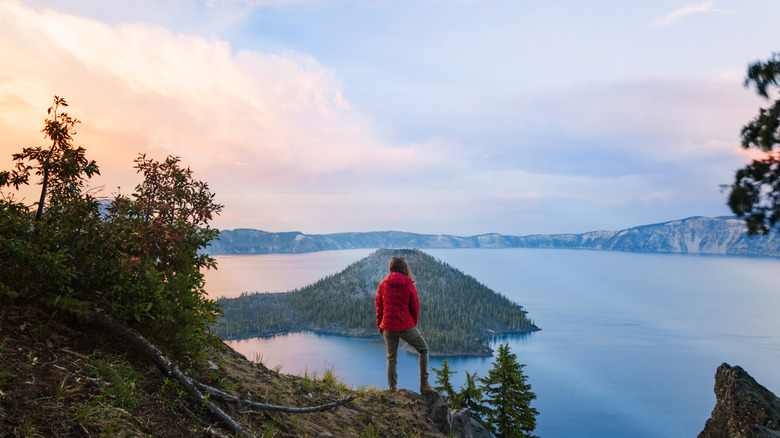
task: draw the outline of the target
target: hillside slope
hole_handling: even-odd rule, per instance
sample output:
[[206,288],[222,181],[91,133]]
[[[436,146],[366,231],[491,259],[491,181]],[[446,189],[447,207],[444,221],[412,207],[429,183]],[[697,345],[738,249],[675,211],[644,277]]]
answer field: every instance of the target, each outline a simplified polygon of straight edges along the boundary
[[[99,330],[84,326],[75,320],[51,316],[39,303],[18,304],[3,296],[4,304],[0,309],[0,437],[95,437],[99,436],[184,438],[189,437],[227,437],[232,436],[204,411],[171,380],[166,379],[157,369],[127,346]],[[337,436],[342,437],[394,437],[398,436],[443,437],[426,419],[425,405],[418,395],[408,390],[386,391],[370,388],[351,389],[340,383],[332,375],[300,377],[277,373],[258,363],[253,363],[221,344],[197,365],[186,367],[188,373],[232,393],[264,403],[300,407],[317,405],[355,394],[359,398],[334,410],[307,414],[274,413],[225,404],[221,407],[255,435],[281,438]]]
[[618,231],[595,231],[579,234],[568,234],[513,236],[497,234],[487,234],[467,237],[419,234],[394,231],[313,235],[296,232],[273,233],[250,229],[222,230],[218,240],[213,241],[207,252],[213,255],[228,254],[295,253],[362,248],[553,248],[682,253],[763,256],[780,257],[780,236],[773,232],[766,235],[748,238],[743,220],[731,218],[693,217],[656,224],[634,227]]
[[524,333],[538,330],[520,305],[493,291],[470,276],[418,250],[398,250],[382,249],[349,266],[342,272],[329,276],[301,289],[287,293],[263,294],[246,294],[236,298],[219,300],[226,314],[218,322],[217,333],[229,340],[304,330],[353,336],[377,336],[374,301],[377,287],[388,271],[388,263],[393,255],[400,255],[406,258],[414,274],[421,308],[419,326],[428,342],[432,355],[470,355],[489,356],[492,352],[488,346],[488,338],[496,333]]

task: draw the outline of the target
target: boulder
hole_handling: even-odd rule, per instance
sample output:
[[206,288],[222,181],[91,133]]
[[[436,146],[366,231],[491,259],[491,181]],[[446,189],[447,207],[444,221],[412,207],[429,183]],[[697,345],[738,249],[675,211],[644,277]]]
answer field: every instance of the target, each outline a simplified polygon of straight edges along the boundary
[[473,428],[471,426],[471,421],[469,409],[459,409],[457,410],[451,410],[452,423],[451,426],[451,433],[461,438],[474,438]]
[[471,417],[470,411],[467,409],[450,410],[446,401],[446,397],[437,392],[420,394],[420,398],[426,406],[426,415],[428,420],[442,433],[448,436],[463,438],[493,438],[493,435],[488,432],[483,425]]
[[442,434],[450,434],[452,426],[452,416],[443,396],[437,392],[433,392],[429,393],[423,393],[421,396],[426,405],[427,418]]
[[483,425],[476,420],[472,418],[469,409],[463,408],[464,409],[451,410],[452,420],[451,434],[460,438],[493,438],[492,434],[485,429]]
[[780,438],[780,399],[771,392],[757,382],[739,366],[731,366],[725,363],[718,367],[715,378],[715,392],[717,399],[716,405],[702,432],[697,436],[701,438]]
[[494,438],[494,436],[478,421],[471,417],[470,421],[475,438]]

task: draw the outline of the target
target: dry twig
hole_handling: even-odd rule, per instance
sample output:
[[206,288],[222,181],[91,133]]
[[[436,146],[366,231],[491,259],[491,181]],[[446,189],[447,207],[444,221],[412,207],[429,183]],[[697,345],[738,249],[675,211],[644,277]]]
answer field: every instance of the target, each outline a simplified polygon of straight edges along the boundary
[[301,408],[296,408],[263,404],[240,398],[204,384],[186,375],[166,356],[153,344],[136,331],[101,312],[91,312],[86,315],[87,322],[105,329],[119,336],[132,344],[151,361],[155,364],[164,375],[174,378],[194,399],[203,405],[216,417],[233,432],[245,435],[250,435],[244,428],[205,396],[204,392],[209,395],[228,402],[239,403],[243,405],[265,410],[293,413],[301,413],[318,412],[331,409],[354,400],[356,395],[327,404],[313,407]]

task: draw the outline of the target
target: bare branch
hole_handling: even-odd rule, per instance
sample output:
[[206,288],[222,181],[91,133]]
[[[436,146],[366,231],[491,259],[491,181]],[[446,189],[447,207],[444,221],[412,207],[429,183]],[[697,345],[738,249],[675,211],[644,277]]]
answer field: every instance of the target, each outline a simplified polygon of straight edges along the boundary
[[240,398],[204,384],[186,375],[166,356],[153,344],[136,331],[103,313],[97,312],[87,312],[86,317],[87,322],[105,329],[117,335],[132,344],[152,362],[156,365],[163,374],[174,379],[196,400],[203,405],[216,417],[233,432],[246,435],[250,435],[245,429],[215,404],[208,400],[204,393],[221,400],[265,410],[292,413],[308,413],[329,410],[354,400],[357,396],[355,395],[323,405],[311,407],[297,408],[264,404]]
[[264,404],[241,398],[228,394],[216,388],[211,387],[200,382],[194,381],[195,385],[201,390],[210,394],[215,397],[228,402],[238,403],[243,405],[265,410],[289,413],[306,413],[319,412],[331,409],[347,403],[358,397],[355,395],[326,404],[312,407],[300,408],[296,408],[281,406]]
[[108,330],[124,339],[132,344],[160,369],[163,374],[173,378],[182,385],[189,394],[205,407],[232,431],[244,435],[251,435],[239,425],[239,424],[217,406],[208,400],[196,387],[193,379],[187,376],[168,358],[155,346],[134,330],[102,313],[90,312],[87,316],[87,322]]

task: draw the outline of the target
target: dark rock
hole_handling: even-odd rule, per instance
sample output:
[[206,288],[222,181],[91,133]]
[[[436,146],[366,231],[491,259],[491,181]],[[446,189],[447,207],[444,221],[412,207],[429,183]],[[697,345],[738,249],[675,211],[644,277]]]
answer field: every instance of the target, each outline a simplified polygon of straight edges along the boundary
[[427,393],[422,393],[420,394],[420,398],[422,399],[426,406],[429,406],[433,404],[436,400],[441,398],[444,402],[445,398],[446,397],[437,392],[429,392]]
[[470,411],[467,409],[450,410],[452,420],[451,433],[462,438],[474,438],[474,432],[471,424]]
[[780,399],[764,387],[756,382],[752,377],[739,366],[732,367],[724,363],[718,367],[715,378],[715,392],[717,399],[716,405],[702,432],[697,436],[701,438],[780,438]]
[[488,432],[483,425],[471,417],[469,409],[450,410],[446,403],[446,397],[437,392],[418,394],[419,399],[422,400],[426,407],[427,419],[442,433],[448,436],[462,438],[493,438],[493,435]]
[[494,438],[493,436],[480,422],[473,418],[470,419],[475,438]]
[[452,417],[450,410],[442,396],[437,392],[433,392],[431,393],[423,393],[422,398],[427,407],[427,417],[437,429],[444,434],[449,434],[452,429]]
[[493,436],[476,420],[472,418],[469,409],[465,408],[451,411],[452,419],[452,427],[451,434],[460,438],[493,438]]

